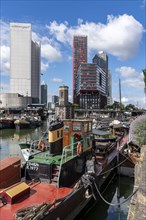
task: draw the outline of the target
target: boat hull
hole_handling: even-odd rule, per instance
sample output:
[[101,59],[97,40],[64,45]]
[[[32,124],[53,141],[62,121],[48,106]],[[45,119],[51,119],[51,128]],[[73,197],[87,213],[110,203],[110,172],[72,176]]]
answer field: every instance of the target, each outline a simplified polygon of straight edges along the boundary
[[0,129],[4,129],[15,128],[14,121],[15,120],[5,119],[0,119]]
[[30,122],[23,120],[17,120],[13,123],[15,124],[15,128],[19,130],[20,129],[26,129],[31,128],[31,126]]

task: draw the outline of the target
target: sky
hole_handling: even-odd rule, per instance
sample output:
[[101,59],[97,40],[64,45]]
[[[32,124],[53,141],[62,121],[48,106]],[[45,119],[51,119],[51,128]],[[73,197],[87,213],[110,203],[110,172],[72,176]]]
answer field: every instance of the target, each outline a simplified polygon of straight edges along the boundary
[[85,0],[63,1],[35,0],[15,1],[1,0],[0,19],[0,25],[1,29],[0,36],[1,37],[0,44],[1,49],[0,82],[1,92],[9,92],[10,66],[10,22],[23,23],[30,23],[32,26],[32,40],[41,43],[41,82],[48,84],[48,101],[51,101],[52,95],[59,95],[59,86],[65,85],[69,87],[69,100],[72,101],[72,39],[74,35],[87,35],[88,39],[88,62],[91,63],[94,55],[101,51],[107,52],[109,62],[109,69],[112,74],[112,95],[113,101],[119,101],[119,78],[121,81],[121,90],[122,102],[124,105],[133,104],[139,107],[146,106],[144,92],[144,83],[142,70],[146,68],[146,0],[91,0],[89,1]]

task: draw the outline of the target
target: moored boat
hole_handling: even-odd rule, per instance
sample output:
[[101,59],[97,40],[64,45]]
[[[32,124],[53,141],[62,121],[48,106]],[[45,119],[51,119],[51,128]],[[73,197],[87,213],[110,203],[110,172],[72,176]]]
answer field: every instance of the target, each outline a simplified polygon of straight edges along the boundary
[[27,129],[31,127],[31,123],[28,121],[24,119],[18,119],[13,123],[15,124],[15,128],[18,129]]
[[16,121],[12,118],[6,117],[8,118],[0,118],[0,129],[11,128],[15,128],[14,121]]
[[15,128],[18,129],[22,129],[35,128],[40,126],[42,122],[40,117],[38,116],[32,116],[28,115],[30,116],[23,115],[25,116],[21,116],[21,118],[17,119],[14,124],[15,124]]
[[10,183],[9,188],[5,188],[0,192],[1,204],[1,214],[7,219],[53,219],[74,219],[93,198],[98,199],[96,188],[97,186],[99,190],[104,190],[107,181],[113,173],[113,169],[116,163],[116,159],[118,154],[117,147],[117,142],[121,140],[122,136],[104,143],[95,138],[93,133],[91,137],[92,122],[87,120],[88,121],[75,120],[62,122],[58,120],[59,121],[52,122],[49,127],[48,138],[49,143],[48,143],[42,139],[38,142],[37,146],[40,153],[32,155],[27,162],[25,173],[25,182],[17,182],[12,187]]

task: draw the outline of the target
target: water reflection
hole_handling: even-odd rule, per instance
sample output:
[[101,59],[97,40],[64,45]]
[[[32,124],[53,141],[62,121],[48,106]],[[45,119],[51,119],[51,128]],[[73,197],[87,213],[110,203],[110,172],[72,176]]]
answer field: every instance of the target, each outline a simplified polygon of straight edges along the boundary
[[34,140],[37,140],[42,137],[42,136],[46,130],[48,125],[48,122],[44,122],[42,126],[35,129],[23,129],[19,130],[13,129],[4,129],[0,130],[0,139],[1,137],[0,146],[0,159],[3,159],[10,156],[16,156],[22,158],[23,161],[23,157],[19,146],[19,142],[20,143],[28,141],[27,142]]
[[[111,206],[107,205],[104,201],[101,200],[101,201],[97,203],[92,207],[90,211],[86,216],[81,219],[84,220],[126,220],[127,218],[128,210],[128,206],[130,203],[130,201],[128,201],[120,206],[121,207],[115,206]],[[119,178],[114,178],[113,182],[112,183],[108,188],[103,195],[103,196],[108,202],[116,204],[118,202],[117,197],[117,193],[119,189],[119,192],[120,202],[124,201],[133,191],[133,186],[134,180],[133,178],[123,177],[123,176]]]

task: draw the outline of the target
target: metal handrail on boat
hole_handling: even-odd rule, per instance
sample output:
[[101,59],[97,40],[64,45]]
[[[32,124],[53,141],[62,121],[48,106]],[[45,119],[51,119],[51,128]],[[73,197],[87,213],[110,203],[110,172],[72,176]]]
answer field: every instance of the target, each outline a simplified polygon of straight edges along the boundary
[[[58,175],[57,187],[59,187],[59,182],[61,171],[62,165],[65,159],[65,163],[67,161],[67,157],[66,153],[69,152],[71,153],[71,158],[68,160],[74,159],[72,158],[77,157],[77,151],[76,153],[77,147],[77,143],[79,142],[75,142],[75,143],[68,145],[64,147],[63,148],[61,159],[59,170]],[[90,138],[88,137],[88,136],[84,138],[86,139],[80,140],[80,141],[82,145],[82,152],[83,152],[89,147],[88,144],[88,140],[86,140]],[[86,144],[87,146],[84,145]],[[68,150],[70,151],[67,151]]]

